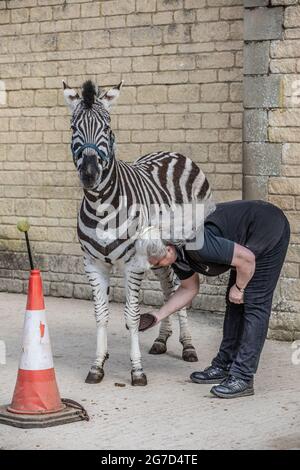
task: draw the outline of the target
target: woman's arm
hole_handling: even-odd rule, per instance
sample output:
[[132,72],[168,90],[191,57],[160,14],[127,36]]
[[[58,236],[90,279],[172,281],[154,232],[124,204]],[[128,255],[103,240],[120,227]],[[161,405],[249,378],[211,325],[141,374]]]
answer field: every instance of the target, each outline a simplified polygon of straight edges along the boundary
[[247,285],[253,276],[255,269],[256,264],[255,261],[255,256],[253,252],[247,248],[235,243],[234,248],[233,258],[231,264],[232,266],[236,267],[236,284],[231,289],[229,295],[229,300],[234,303],[243,303],[243,292],[240,292],[236,285],[242,289],[245,289]]
[[180,285],[173,295],[169,298],[167,302],[160,308],[158,312],[154,312],[159,322],[171,314],[182,308],[192,301],[193,298],[198,294],[199,290],[199,275],[196,273],[192,275],[192,276],[185,280],[182,280]]

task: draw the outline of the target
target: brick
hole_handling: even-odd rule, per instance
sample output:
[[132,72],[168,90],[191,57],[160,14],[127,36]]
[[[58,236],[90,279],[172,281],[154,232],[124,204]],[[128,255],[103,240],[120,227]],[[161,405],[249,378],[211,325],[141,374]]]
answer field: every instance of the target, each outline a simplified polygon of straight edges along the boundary
[[129,15],[127,18],[127,25],[128,27],[147,26],[152,24],[152,18],[150,13],[140,13],[137,15]]
[[130,115],[128,116],[120,116],[118,121],[119,125],[119,129],[142,129],[143,127],[143,116],[141,115]]
[[218,140],[218,131],[214,130],[206,129],[201,129],[197,130],[187,130],[186,135],[186,141],[189,142],[199,142],[204,143],[217,142]]
[[65,33],[59,33],[57,37],[57,48],[59,51],[64,50],[70,50],[81,49],[82,46],[81,41],[81,35],[77,33],[69,32]]
[[12,91],[8,93],[8,103],[10,107],[25,107],[32,106],[33,104],[33,91],[28,90],[24,91],[16,91],[14,92]]
[[283,41],[272,41],[271,45],[270,52],[271,57],[276,58],[285,58],[292,57],[290,58],[300,57],[300,53],[298,45],[298,41],[292,40],[287,40]]
[[186,129],[190,129],[194,128],[198,129],[202,126],[200,126],[201,120],[200,115],[187,113],[188,114],[182,114],[166,115],[165,118],[165,127],[168,129],[179,129],[183,128]]
[[145,130],[141,131],[133,131],[132,134],[132,142],[157,142],[158,140],[158,131],[156,130]]
[[173,23],[169,25],[164,27],[163,40],[166,43],[178,43],[180,44],[186,42],[190,42],[190,27],[189,25]]
[[52,7],[53,11],[53,19],[56,20],[64,20],[72,18],[79,18],[80,16],[80,5],[78,4],[65,4],[61,6],[56,6]]
[[269,49],[270,47],[269,42],[252,42],[244,45],[244,74],[252,74],[250,75],[259,74],[267,74],[269,67]]
[[199,42],[205,42],[221,40],[224,41],[229,38],[229,24],[226,22],[219,22],[214,24],[210,23],[200,23],[192,25],[191,31],[191,35],[192,41]]
[[156,57],[150,56],[148,57],[135,57],[133,58],[132,67],[133,71],[156,71],[158,68],[158,58]]
[[213,83],[209,84],[205,84],[201,85],[201,101],[204,102],[222,102],[227,100],[228,98],[228,85],[225,83]]
[[43,21],[47,21],[52,19],[52,8],[50,7],[38,7],[30,9],[30,21],[38,21],[36,22]]
[[183,10],[179,10],[174,12],[174,21],[177,23],[192,23],[195,21],[196,17],[196,12],[192,10],[184,9]]
[[154,85],[150,86],[142,86],[138,88],[138,92],[137,97],[139,103],[157,103],[166,102],[167,98],[167,87],[165,86],[157,85]]
[[197,68],[202,69],[209,69],[213,68],[217,69],[230,67],[234,66],[234,54],[230,52],[213,52],[209,54],[202,54],[196,56],[196,64]]
[[83,32],[82,37],[82,46],[84,49],[97,48],[105,48],[109,47],[109,35],[108,31],[90,31],[86,32]]
[[257,142],[266,141],[267,139],[268,116],[266,111],[257,109],[251,110],[244,110],[244,140],[247,142]]
[[139,12],[155,12],[156,10],[156,0],[137,0],[136,3],[136,11]]
[[31,65],[31,73],[33,76],[42,77],[56,76],[57,72],[58,64],[54,62],[43,62],[39,63],[36,63]]
[[55,51],[57,46],[57,36],[54,34],[44,34],[38,36],[31,39],[31,47],[33,52],[42,51]]
[[100,2],[96,1],[92,2],[86,3],[83,3],[81,6],[81,17],[96,17],[100,15]]
[[199,99],[199,93],[200,89],[199,85],[193,84],[189,85],[175,85],[170,87],[168,95],[170,103],[171,102],[197,102]]
[[160,44],[162,41],[162,32],[160,28],[156,26],[145,26],[147,27],[132,28],[132,44],[135,46],[144,46]]
[[46,201],[46,216],[49,217],[63,217],[67,218],[76,217],[77,213],[76,203],[75,205],[73,200],[63,200],[59,199],[57,200],[53,199],[55,200],[50,200]]
[[27,131],[35,130],[35,118],[31,117],[18,117],[14,118],[10,118],[10,130],[24,131],[29,130]]
[[219,9],[217,8],[208,8],[197,10],[197,21],[200,22],[205,22],[218,21],[219,19]]
[[153,73],[152,76],[152,80],[154,84],[171,84],[186,83],[188,82],[188,78],[189,76],[187,71],[176,71],[176,74],[172,73],[168,72],[161,72]]
[[270,194],[278,194],[285,195],[283,194],[292,195],[298,195],[300,191],[300,178],[291,178],[277,177],[273,177],[275,178],[270,178],[269,186],[269,190]]
[[159,12],[152,15],[153,26],[154,25],[169,25],[173,20],[173,12]]
[[282,157],[282,161],[284,164],[295,165],[299,164],[299,155],[300,147],[299,143],[285,143],[283,146]]
[[244,22],[244,39],[249,41],[253,40],[256,41],[261,40],[276,39],[280,39],[282,36],[283,26],[282,28],[283,18],[283,8],[279,7],[277,8],[261,8],[250,10],[245,9]]
[[279,110],[270,111],[269,114],[269,125],[275,127],[295,127],[299,126],[300,128],[300,109],[281,109]]
[[269,197],[269,202],[270,202],[279,207],[283,210],[291,210],[295,209],[295,198],[291,196],[284,196],[272,195],[270,196]]
[[29,20],[29,9],[23,8],[22,9],[18,9],[14,10],[11,11],[11,19],[12,23],[19,23],[28,22]]
[[298,6],[292,6],[285,9],[284,24],[285,28],[290,28],[299,27],[300,25],[300,7]]
[[298,142],[299,140],[299,128],[297,127],[290,127],[274,128],[270,127],[269,130],[269,141],[272,142]]
[[269,2],[269,0],[244,0],[244,7],[248,8],[257,7],[267,6]]
[[270,61],[270,71],[273,73],[285,73],[283,74],[290,73],[296,73],[297,69],[297,60],[295,59],[282,59],[276,60],[274,59]]
[[163,129],[164,127],[164,118],[163,116],[151,115],[145,115],[144,118],[144,128],[147,129]]
[[197,71],[190,71],[189,74],[189,81],[192,83],[200,83],[198,84],[205,83],[212,83],[217,81],[217,71],[215,70],[201,70]]
[[157,0],[157,10],[163,10],[161,11],[168,10],[179,10],[183,8],[183,0],[161,0]]
[[[132,46],[131,45],[131,30],[127,29],[115,29],[110,31],[110,42],[111,46],[116,47]],[[108,36],[108,32],[104,32],[107,36],[106,40],[108,41],[109,37]],[[85,36],[86,34],[87,43],[88,41],[88,33],[84,33]],[[138,43],[134,45],[143,45],[136,41]],[[103,46],[101,47],[105,47],[107,46]],[[98,32],[95,33],[98,34]]]
[[160,59],[160,70],[191,70],[195,68],[195,58],[192,56],[188,56],[180,55],[175,56],[171,55],[173,56],[162,56]]
[[131,60],[131,58],[119,58],[117,59],[112,59],[111,62],[111,68],[112,72],[130,72],[132,67]]
[[159,138],[160,142],[169,142],[173,143],[176,139],[177,142],[184,142],[185,140],[185,134],[184,130],[163,130],[159,131]]
[[[73,19],[71,25],[72,23],[72,31],[83,31],[100,30],[105,28],[105,18],[101,18],[95,17],[97,18],[87,18]],[[54,23],[56,24],[63,23],[63,21],[61,20]],[[68,21],[64,21],[64,23],[69,23],[72,21],[70,20],[66,20]],[[107,27],[111,27],[110,23]],[[116,19],[118,18],[117,16]]]
[[229,115],[224,113],[218,113],[214,114],[210,113],[208,114],[204,114],[202,118],[202,127],[205,128],[217,128],[215,129],[222,128],[227,128],[229,123]]
[[26,147],[26,151],[25,155],[27,161],[46,161],[47,159],[47,146],[42,144],[27,144]]
[[52,107],[56,105],[57,105],[57,91],[55,90],[37,90],[35,96],[35,104],[38,106],[48,106]]
[[9,23],[10,21],[10,11],[6,10],[0,10],[0,24],[3,25],[1,24]]
[[117,0],[112,0],[114,1],[106,2],[101,4],[101,11],[102,15],[111,15],[128,14],[133,13],[135,10],[135,0],[126,0],[126,2],[121,2]]
[[100,19],[103,20],[104,20],[106,28],[110,29],[117,28],[125,28],[126,26],[126,18],[128,18],[124,15],[119,15],[121,16],[107,16]]
[[8,51],[14,53],[25,53],[30,51],[30,38],[28,37],[9,37],[11,38],[7,38],[7,43]]
[[211,144],[209,147],[209,156],[208,154],[209,161],[214,162],[227,162],[229,159],[229,145],[224,143],[219,143],[217,144]]
[[275,107],[279,107],[281,104],[280,100],[281,98],[280,91],[281,93],[281,80],[279,76],[273,75],[274,76],[260,77],[245,77],[244,84],[244,104],[246,108],[264,107],[268,108]]
[[64,227],[65,228],[55,227],[48,227],[47,232],[47,240],[50,241],[57,241],[67,243],[74,242],[75,240],[75,234],[76,234],[75,230],[70,228]]
[[34,199],[16,199],[15,202],[15,214],[21,216],[40,216],[44,215],[45,211],[45,201],[38,199],[32,200]]
[[243,19],[244,9],[245,8],[234,6],[230,6],[232,7],[224,7],[220,9],[220,17],[221,19],[230,20],[239,19]]
[[43,88],[44,86],[44,79],[42,78],[23,78],[22,81],[22,89],[36,89]]

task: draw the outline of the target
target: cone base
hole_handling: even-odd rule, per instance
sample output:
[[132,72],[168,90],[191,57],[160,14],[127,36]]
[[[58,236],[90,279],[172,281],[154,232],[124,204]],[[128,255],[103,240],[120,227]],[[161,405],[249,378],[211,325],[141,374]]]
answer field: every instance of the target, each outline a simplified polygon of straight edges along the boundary
[[9,407],[8,412],[19,414],[45,414],[54,413],[63,410],[65,407],[61,401],[56,381],[54,369],[45,369],[47,370],[35,371],[25,370],[19,369],[16,385],[11,405]]
[[56,413],[61,411],[65,409],[67,407],[66,406],[62,404],[61,406],[51,410],[39,410],[35,411],[29,410],[23,410],[21,411],[10,406],[7,407],[7,411],[8,411],[11,413],[17,414],[32,415],[44,415]]
[[15,427],[27,429],[32,428],[42,428],[56,426],[83,420],[82,411],[65,404],[65,409],[61,411],[54,413],[32,415],[26,414],[15,414],[8,411],[9,407],[8,404],[4,406],[0,407],[0,423]]

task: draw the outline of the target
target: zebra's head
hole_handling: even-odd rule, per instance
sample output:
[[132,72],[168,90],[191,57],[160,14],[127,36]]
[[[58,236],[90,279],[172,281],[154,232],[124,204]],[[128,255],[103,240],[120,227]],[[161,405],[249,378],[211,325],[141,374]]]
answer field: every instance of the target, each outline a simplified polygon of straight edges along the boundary
[[109,112],[112,106],[119,96],[123,82],[107,91],[102,93],[94,84],[92,81],[87,81],[83,84],[81,96],[73,89],[63,82],[64,96],[66,102],[72,114],[71,123],[71,128],[73,132],[71,146],[74,162],[79,173],[80,179],[84,189],[91,190],[97,188],[102,179],[103,173],[108,170],[114,157],[114,135],[110,127],[110,116]]

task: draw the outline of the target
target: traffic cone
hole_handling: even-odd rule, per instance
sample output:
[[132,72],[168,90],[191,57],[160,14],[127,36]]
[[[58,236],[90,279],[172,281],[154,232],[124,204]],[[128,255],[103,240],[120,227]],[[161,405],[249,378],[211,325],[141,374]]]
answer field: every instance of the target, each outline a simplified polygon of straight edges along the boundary
[[32,270],[30,276],[28,290],[28,294],[23,333],[22,351],[21,356],[18,375],[11,405],[8,409],[10,412],[26,414],[49,413],[60,411],[65,407],[61,400],[55,377],[49,333],[46,318],[41,276],[39,270]]
[[88,416],[84,409],[77,403],[71,400],[61,399],[56,381],[49,334],[46,318],[41,275],[39,270],[33,269],[30,274],[28,289],[28,293],[23,332],[22,349],[18,373],[12,403],[8,406],[0,407],[0,419],[1,423],[23,428],[44,427],[67,423],[84,419],[88,421]]

